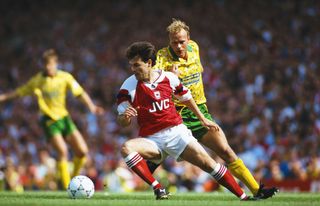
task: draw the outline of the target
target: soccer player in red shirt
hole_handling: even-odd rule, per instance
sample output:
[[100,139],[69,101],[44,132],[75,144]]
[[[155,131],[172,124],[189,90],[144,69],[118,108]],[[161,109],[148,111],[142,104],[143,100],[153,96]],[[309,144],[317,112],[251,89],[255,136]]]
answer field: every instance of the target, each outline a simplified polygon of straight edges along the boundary
[[153,177],[144,159],[160,162],[169,155],[177,159],[183,159],[197,166],[211,175],[217,182],[225,187],[242,200],[246,200],[250,199],[242,190],[226,167],[214,161],[192,135],[191,131],[182,123],[182,119],[176,110],[172,98],[172,94],[194,112],[201,122],[201,124],[209,130],[219,130],[217,124],[205,118],[197,106],[188,89],[182,85],[177,76],[170,72],[152,69],[155,63],[156,57],[156,52],[154,46],[148,42],[135,42],[127,50],[127,56],[131,69],[134,74],[125,80],[117,97],[118,111],[118,123],[122,126],[128,126],[131,122],[132,117],[136,117],[139,125],[139,138],[130,139],[123,144],[121,149],[121,153],[124,158],[127,165],[148,184],[153,187],[157,199],[168,199],[168,194],[158,181]]

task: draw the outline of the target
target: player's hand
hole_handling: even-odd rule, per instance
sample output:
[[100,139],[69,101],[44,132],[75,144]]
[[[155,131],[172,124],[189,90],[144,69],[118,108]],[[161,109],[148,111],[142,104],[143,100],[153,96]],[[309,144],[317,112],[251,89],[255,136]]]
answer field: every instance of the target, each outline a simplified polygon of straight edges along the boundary
[[94,114],[99,115],[105,114],[103,113],[105,112],[104,108],[103,108],[99,106],[95,106],[92,110],[91,112]]
[[125,112],[118,116],[117,120],[120,125],[125,127],[126,126],[130,125],[131,121],[131,118],[137,116],[138,114],[137,109],[139,109],[139,107],[137,108],[136,109],[131,106],[129,106],[125,111]]
[[175,75],[179,77],[180,73],[179,68],[178,70],[178,65],[176,64],[174,64],[168,67],[168,71],[169,71],[175,74]]
[[216,132],[220,130],[220,129],[219,125],[214,122],[209,120],[205,118],[202,120],[201,119],[201,124],[206,128],[209,130],[212,130]]
[[138,115],[138,113],[136,109],[130,106],[130,107],[127,108],[123,114],[125,117],[125,118],[129,119]]
[[0,102],[2,102],[6,100],[6,96],[3,94],[1,94],[0,97]]

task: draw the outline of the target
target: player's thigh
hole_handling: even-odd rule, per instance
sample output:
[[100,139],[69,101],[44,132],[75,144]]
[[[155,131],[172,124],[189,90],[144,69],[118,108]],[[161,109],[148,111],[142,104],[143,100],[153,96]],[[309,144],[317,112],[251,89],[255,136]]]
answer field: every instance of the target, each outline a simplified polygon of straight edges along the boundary
[[219,131],[211,130],[210,130],[200,139],[200,143],[204,145],[212,150],[217,153],[218,157],[219,156],[228,163],[235,161],[237,158],[237,156],[230,146],[224,133],[222,129],[220,127]]
[[87,144],[84,139],[82,135],[79,131],[79,130],[76,129],[72,131],[72,133],[67,136],[67,140],[76,156],[77,156],[81,157],[86,155],[88,152],[88,148]]
[[125,142],[122,146],[121,152],[123,156],[129,155],[132,152],[138,152],[143,158],[151,160],[156,160],[161,158],[161,153],[159,149],[156,144],[149,140],[145,138],[133,138],[135,139],[131,139]]
[[58,154],[58,159],[60,160],[67,159],[68,154],[67,145],[62,135],[60,134],[56,134],[52,136],[51,136],[49,141]]
[[180,157],[185,160],[189,162],[194,165],[198,166],[199,167],[203,170],[209,173],[212,172],[213,169],[216,163],[209,155],[201,145],[196,141],[192,141],[186,146],[185,150],[181,153]]

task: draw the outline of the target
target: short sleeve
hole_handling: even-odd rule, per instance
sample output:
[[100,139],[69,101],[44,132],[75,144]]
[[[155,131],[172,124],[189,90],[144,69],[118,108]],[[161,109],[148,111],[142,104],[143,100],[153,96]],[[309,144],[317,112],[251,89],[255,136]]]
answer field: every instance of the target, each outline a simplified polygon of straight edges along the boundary
[[178,77],[174,74],[170,72],[166,72],[167,77],[169,78],[171,87],[172,87],[174,92],[174,96],[181,102],[189,100],[193,97],[192,96],[188,88],[183,85],[180,81]]
[[200,51],[199,47],[197,43],[191,40],[190,39],[191,45],[196,53],[197,59],[197,63],[199,67],[201,72],[203,72],[203,67],[201,63],[200,56]]
[[119,114],[119,115],[124,113],[127,108],[132,104],[130,104],[131,102],[131,96],[129,94],[128,90],[124,89],[120,89],[120,90],[117,96],[117,110]]
[[67,73],[66,77],[67,81],[68,87],[74,96],[78,96],[82,94],[84,91],[84,90],[80,85],[74,78],[72,75]]

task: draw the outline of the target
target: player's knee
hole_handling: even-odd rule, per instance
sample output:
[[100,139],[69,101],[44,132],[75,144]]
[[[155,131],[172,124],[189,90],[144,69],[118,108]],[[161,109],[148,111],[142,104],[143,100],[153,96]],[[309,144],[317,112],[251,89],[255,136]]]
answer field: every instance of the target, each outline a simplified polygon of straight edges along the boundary
[[72,146],[72,150],[77,157],[81,158],[87,156],[88,152],[89,152],[88,147],[86,143],[79,143],[81,144],[71,145]]
[[68,155],[68,151],[67,148],[59,148],[57,152],[58,154],[58,159],[67,159]]
[[88,148],[86,147],[81,149],[77,152],[77,154],[76,155],[80,158],[87,156],[88,152]]
[[86,156],[89,152],[88,146],[86,144],[84,145],[83,146],[81,150],[81,154],[82,156]]
[[129,156],[128,155],[132,152],[133,152],[131,143],[128,141],[124,143],[121,147],[121,153],[123,157]]

